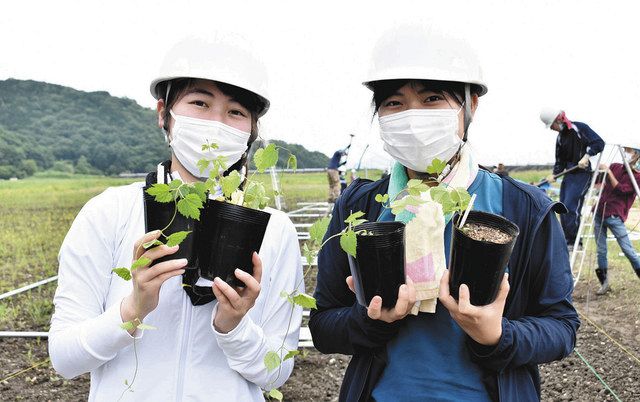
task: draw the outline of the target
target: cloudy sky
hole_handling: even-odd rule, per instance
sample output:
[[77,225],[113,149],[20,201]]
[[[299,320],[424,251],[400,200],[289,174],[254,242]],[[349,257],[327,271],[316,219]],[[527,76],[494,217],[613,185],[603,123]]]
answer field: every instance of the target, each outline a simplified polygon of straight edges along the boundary
[[16,1],[4,2],[0,20],[0,79],[13,78],[45,81],[87,91],[107,91],[115,96],[131,98],[147,108],[155,105],[147,87],[169,46],[186,35],[206,35],[216,30],[237,32],[254,42],[270,72],[271,111],[262,119],[262,136],[296,143],[329,154],[348,143],[350,133],[356,134],[349,164],[357,164],[367,143],[371,145],[363,159],[368,165],[386,161],[370,111],[370,92],[360,84],[366,72],[369,53],[379,34],[396,24],[421,23],[466,39],[477,50],[490,91],[481,101],[470,135],[481,164],[552,163],[555,135],[544,128],[538,117],[541,106],[563,107],[571,119],[586,122],[609,143],[640,141],[639,124],[640,73],[638,7],[627,1],[541,1],[507,0],[479,1],[281,1],[119,1]]

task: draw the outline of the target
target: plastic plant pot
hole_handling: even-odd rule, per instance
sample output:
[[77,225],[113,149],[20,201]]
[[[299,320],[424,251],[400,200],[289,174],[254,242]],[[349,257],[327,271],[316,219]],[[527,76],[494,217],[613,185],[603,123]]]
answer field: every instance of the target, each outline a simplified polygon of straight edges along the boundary
[[197,264],[200,276],[210,280],[219,277],[230,285],[243,287],[244,283],[238,280],[234,273],[235,269],[240,269],[253,275],[252,253],[259,251],[271,215],[266,212],[224,202],[208,200],[201,213],[200,221],[196,223],[194,240],[197,258]]
[[357,236],[356,258],[348,255],[350,268],[356,290],[356,296],[359,303],[364,306],[368,306],[372,298],[377,295],[382,298],[382,305],[388,308],[396,305],[399,287],[405,283],[404,232],[405,225],[401,222],[386,222],[367,222],[355,227],[355,231],[366,230],[366,234]]
[[163,232],[168,235],[180,231],[192,231],[180,245],[176,253],[157,259],[150,265],[152,266],[161,262],[174,259],[187,258],[188,262],[187,269],[195,266],[194,237],[194,233],[195,221],[182,215],[175,211],[175,205],[173,202],[167,203],[162,203],[156,202],[152,196],[146,193],[146,187],[143,192],[144,196],[145,228],[145,233],[156,230],[160,230],[165,228],[169,222],[173,223]]
[[[459,215],[454,216],[452,220],[455,224],[453,229],[449,263],[450,277],[449,283],[451,295],[457,300],[460,285],[464,283],[469,287],[471,304],[478,306],[490,304],[495,300],[510,257],[520,229],[515,224],[501,216],[479,211],[471,211],[462,229],[457,226]],[[501,234],[502,238],[500,243],[487,240],[477,240],[469,236],[469,231],[474,225],[495,230]]]

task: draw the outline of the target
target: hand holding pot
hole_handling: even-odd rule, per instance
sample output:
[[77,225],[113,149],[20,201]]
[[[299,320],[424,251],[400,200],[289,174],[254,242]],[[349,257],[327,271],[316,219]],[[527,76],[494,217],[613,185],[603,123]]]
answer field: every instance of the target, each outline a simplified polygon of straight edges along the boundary
[[217,332],[224,333],[228,333],[238,325],[249,309],[253,307],[260,292],[261,286],[260,284],[262,271],[262,264],[258,255],[255,251],[252,256],[253,270],[253,276],[237,268],[234,273],[237,279],[241,281],[245,284],[244,288],[234,288],[218,277],[216,277],[212,286],[213,291],[218,301],[217,311],[213,324]]
[[[375,320],[381,320],[388,323],[400,320],[407,316],[411,311],[416,301],[416,293],[414,285],[412,281],[409,277],[406,277],[406,283],[401,285],[398,291],[398,300],[393,308],[382,308],[382,298],[376,295],[372,298],[367,310],[368,317]],[[350,290],[355,293],[355,289],[352,275],[345,279]]]
[[469,288],[464,284],[461,285],[459,291],[459,302],[457,302],[450,293],[449,286],[449,272],[447,269],[440,282],[440,288],[439,297],[440,301],[448,310],[452,318],[457,322],[467,335],[477,342],[483,345],[496,345],[502,334],[502,316],[506,300],[510,287],[508,281],[508,274],[505,274],[501,283],[497,297],[492,303],[482,306],[475,306],[470,303],[470,297]]
[[[176,259],[162,262],[157,264],[150,268],[148,265],[133,270],[132,275],[133,290],[130,295],[123,299],[120,310],[123,321],[143,320],[147,315],[157,307],[159,300],[159,292],[162,284],[167,280],[175,276],[181,275],[186,271],[183,269],[187,264],[187,259]],[[141,238],[137,240],[134,246],[133,257],[133,262],[143,256],[151,260],[150,264],[155,260],[174,253],[178,250],[179,246],[169,247],[165,245],[159,246],[146,250],[141,245],[145,243],[159,238],[161,231],[154,231],[146,234]]]

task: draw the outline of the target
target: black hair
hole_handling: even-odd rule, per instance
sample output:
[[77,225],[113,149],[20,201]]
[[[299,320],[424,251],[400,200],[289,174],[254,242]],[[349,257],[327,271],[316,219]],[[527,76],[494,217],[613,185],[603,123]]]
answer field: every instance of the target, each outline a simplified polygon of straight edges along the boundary
[[[378,110],[382,103],[391,96],[408,83],[415,81],[422,84],[427,88],[437,93],[449,95],[456,100],[459,105],[463,104],[465,98],[464,93],[465,83],[448,81],[424,80],[402,79],[397,79],[393,80],[384,80],[371,82],[369,86],[373,91],[372,104],[374,108],[374,115]],[[480,93],[480,87],[471,84],[471,93]]]
[[[250,147],[258,137],[258,114],[263,111],[266,106],[263,100],[254,93],[245,89],[226,83],[214,81],[218,89],[227,96],[231,97],[250,112],[251,116],[251,135],[247,143],[247,149],[239,161],[228,168],[223,174],[225,176],[234,170],[240,171],[243,166],[248,170],[248,156]],[[175,104],[180,100],[187,90],[193,87],[197,79],[193,78],[180,78],[169,81],[161,82],[158,86],[158,93],[165,94],[165,106],[163,116],[165,130],[169,132],[170,111]],[[166,94],[169,82],[171,82],[168,97]]]

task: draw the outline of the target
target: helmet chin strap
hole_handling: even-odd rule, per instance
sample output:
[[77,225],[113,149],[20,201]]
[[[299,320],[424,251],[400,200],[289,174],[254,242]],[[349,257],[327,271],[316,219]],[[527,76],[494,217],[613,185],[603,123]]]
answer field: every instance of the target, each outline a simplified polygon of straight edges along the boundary
[[464,121],[464,134],[462,140],[466,143],[467,139],[468,129],[470,124],[472,120],[471,107],[471,101],[470,84],[466,82],[465,86],[465,90]]

